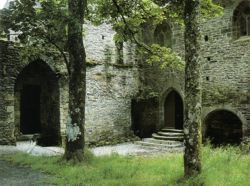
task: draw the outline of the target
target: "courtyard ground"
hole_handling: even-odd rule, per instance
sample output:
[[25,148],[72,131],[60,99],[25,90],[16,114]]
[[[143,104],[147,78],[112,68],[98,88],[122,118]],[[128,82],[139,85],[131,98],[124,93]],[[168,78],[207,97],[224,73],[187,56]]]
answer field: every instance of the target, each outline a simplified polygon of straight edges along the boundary
[[[21,186],[19,185],[28,186],[42,186],[51,185],[48,183],[44,183],[44,181],[54,177],[52,176],[41,172],[37,170],[34,170],[29,167],[25,167],[12,163],[8,161],[0,160],[0,185],[7,186]],[[18,142],[16,146],[0,146],[0,159],[1,155],[7,157],[9,153],[9,155],[19,153],[24,153],[36,156],[59,156],[64,153],[64,149],[59,147],[44,147],[38,146],[33,142]],[[125,144],[112,145],[108,146],[98,147],[90,149],[92,153],[96,156],[102,156],[115,154],[124,155],[150,155],[162,153],[159,151],[150,149],[146,149],[139,145],[131,143],[123,143]]]
[[[139,145],[132,143],[123,143],[121,144],[104,146],[100,147],[91,148],[90,150],[95,156],[99,156],[115,154],[122,155],[146,155],[162,153],[163,152],[159,149],[152,149]],[[28,154],[40,156],[48,156],[61,155],[64,153],[64,149],[60,147],[43,147],[39,146],[34,142],[18,142],[16,146],[1,146],[0,144],[0,155],[3,154],[10,154],[18,152],[26,153]]]
[[[208,146],[203,147],[202,154],[203,170],[201,175],[195,178],[187,179],[183,179],[183,153],[175,153],[151,152],[153,153],[143,152],[141,148],[137,148],[132,144],[124,144],[94,148],[90,154],[89,150],[86,154],[86,162],[73,165],[72,163],[63,161],[61,156],[51,156],[54,152],[50,149],[44,148],[46,152],[50,151],[49,156],[44,157],[44,151],[39,151],[43,156],[36,156],[38,151],[39,147],[33,147],[32,151],[23,144],[22,146],[8,151],[6,146],[1,149],[2,154],[1,158],[9,163],[3,162],[3,171],[6,173],[0,175],[1,180],[5,180],[6,183],[0,183],[0,185],[8,185],[8,180],[19,180],[16,185],[63,185],[106,186],[139,186],[143,185],[148,186],[163,186],[167,185],[178,186],[198,186],[202,185],[207,186],[249,186],[250,180],[250,155],[242,153],[238,147],[233,147],[229,146],[221,148],[212,148]],[[35,155],[29,155],[26,153],[20,153],[20,148],[29,153],[33,153]],[[31,184],[19,184],[25,182],[27,176]],[[134,152],[134,156],[129,154],[130,150]],[[17,165],[28,167],[31,168],[21,168]],[[58,148],[56,153],[61,153]],[[25,173],[20,175],[20,171]]]

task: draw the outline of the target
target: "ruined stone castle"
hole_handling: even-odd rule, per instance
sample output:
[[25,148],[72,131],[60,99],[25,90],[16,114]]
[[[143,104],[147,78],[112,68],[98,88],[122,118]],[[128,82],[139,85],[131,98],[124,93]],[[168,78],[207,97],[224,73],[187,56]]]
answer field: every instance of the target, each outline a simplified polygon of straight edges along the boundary
[[[99,145],[115,143],[128,140],[136,136],[141,138],[150,137],[152,133],[166,127],[179,129],[183,129],[184,72],[170,69],[160,69],[158,64],[149,64],[141,57],[136,54],[136,47],[130,43],[124,43],[118,46],[113,40],[114,32],[109,25],[104,24],[99,26],[85,25],[86,33],[84,40],[88,60],[87,69],[86,118],[86,142],[91,145]],[[214,143],[240,143],[243,138],[250,136],[250,0],[229,0],[224,3],[224,15],[203,22],[201,28],[202,33],[200,54],[202,62],[202,87],[203,93],[202,114],[203,138],[211,138]],[[12,42],[0,40],[0,144],[14,144],[24,134],[41,134],[41,145],[61,145],[65,137],[68,109],[68,81],[66,67],[59,55],[42,55],[30,56],[26,58],[20,57],[20,52],[23,48],[18,47]],[[182,57],[184,53],[184,43],[183,28],[170,23],[164,23],[155,27],[146,27],[142,38],[146,43],[156,43],[170,47]]]

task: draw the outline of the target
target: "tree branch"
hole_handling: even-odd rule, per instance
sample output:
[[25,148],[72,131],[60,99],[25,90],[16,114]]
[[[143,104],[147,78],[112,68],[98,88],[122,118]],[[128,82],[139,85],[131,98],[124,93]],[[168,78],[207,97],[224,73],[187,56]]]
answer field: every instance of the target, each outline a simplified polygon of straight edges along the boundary
[[136,33],[132,30],[127,22],[122,10],[117,1],[118,0],[112,0],[112,1],[116,8],[118,13],[121,15],[122,20],[126,26],[126,27],[128,30],[131,36],[133,41],[140,47],[144,48],[146,50],[150,53],[152,54],[154,53],[150,47],[144,43],[139,41],[135,36]]
[[48,37],[47,38],[47,39],[52,45],[56,47],[56,48],[60,53],[64,59],[64,61],[66,65],[67,70],[69,75],[71,74],[70,68],[70,64],[67,58],[67,57],[62,49],[54,42]]

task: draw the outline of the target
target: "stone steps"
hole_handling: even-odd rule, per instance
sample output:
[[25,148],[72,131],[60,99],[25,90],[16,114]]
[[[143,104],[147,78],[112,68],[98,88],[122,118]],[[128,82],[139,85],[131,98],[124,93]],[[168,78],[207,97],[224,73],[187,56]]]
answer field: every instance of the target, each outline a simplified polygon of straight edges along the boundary
[[160,130],[163,132],[168,132],[179,133],[183,133],[183,130],[171,128],[164,128]]
[[183,141],[183,136],[165,136],[159,135],[155,133],[151,135],[153,136],[152,137],[156,139],[165,140],[179,141]]
[[141,141],[134,142],[137,144],[143,146],[143,148],[154,150],[170,152],[183,152],[184,147],[183,142],[184,135],[182,130],[175,129],[169,128],[165,128],[158,132],[152,134],[152,138],[146,138]]
[[174,137],[174,136],[178,137],[182,137],[185,135],[182,133],[168,132],[163,132],[161,131],[156,133],[159,135],[164,136],[170,136]]

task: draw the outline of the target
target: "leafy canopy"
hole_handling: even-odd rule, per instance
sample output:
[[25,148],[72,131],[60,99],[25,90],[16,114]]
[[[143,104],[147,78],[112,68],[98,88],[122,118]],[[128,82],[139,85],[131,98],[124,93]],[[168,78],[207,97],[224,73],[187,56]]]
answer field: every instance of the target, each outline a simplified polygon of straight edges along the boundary
[[[162,68],[169,67],[180,69],[184,69],[184,64],[180,57],[169,48],[158,44],[147,44],[143,42],[140,38],[142,28],[144,24],[155,26],[162,23],[166,22],[183,26],[184,8],[184,0],[90,0],[88,8],[89,12],[88,17],[93,23],[98,24],[105,22],[106,23],[111,24],[116,32],[115,40],[119,42],[127,41],[129,40],[137,44],[140,50],[147,59],[148,63],[160,62]],[[201,18],[206,19],[222,14],[222,8],[218,5],[213,3],[212,0],[201,0]]]
[[[183,25],[183,20],[184,0],[89,0],[86,13],[87,20],[96,25],[103,23],[107,23],[111,25],[116,32],[114,39],[117,42],[124,42],[131,41],[137,44],[138,47],[143,54],[147,56],[148,62],[160,62],[162,67],[171,67],[181,69],[185,66],[180,58],[170,48],[154,44],[150,45],[143,42],[141,38],[142,28],[145,24],[155,26],[164,22],[170,22],[173,24]],[[67,0],[17,0],[10,5],[9,9],[0,10],[0,26],[7,34],[9,29],[20,33],[18,37],[21,42],[25,44],[27,48],[33,52],[42,50],[46,51],[48,47],[56,48],[63,55],[66,62],[68,62],[63,51],[67,50],[67,24],[71,21],[75,21],[67,15]],[[207,18],[218,15],[222,12],[222,8],[218,5],[214,4],[211,0],[201,0],[201,14],[203,18]]]

